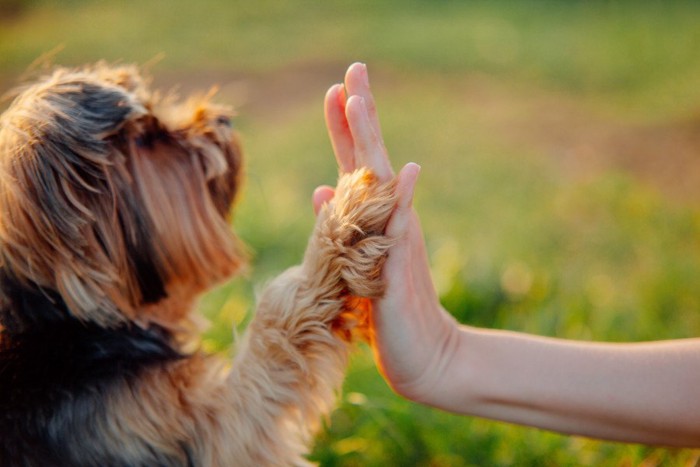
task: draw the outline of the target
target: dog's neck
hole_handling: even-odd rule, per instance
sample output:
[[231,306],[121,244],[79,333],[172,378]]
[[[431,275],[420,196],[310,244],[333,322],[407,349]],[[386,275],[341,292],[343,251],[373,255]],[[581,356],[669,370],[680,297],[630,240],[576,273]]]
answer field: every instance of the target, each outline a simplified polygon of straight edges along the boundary
[[115,378],[125,380],[136,376],[143,369],[176,361],[186,356],[177,338],[167,329],[152,323],[143,327],[131,321],[109,329],[92,322],[81,321],[72,315],[58,293],[20,283],[0,267],[0,380],[13,383],[0,385],[0,413],[4,414],[27,407],[53,406],[76,392],[92,390],[112,384]]
[[19,334],[30,328],[39,330],[51,327],[57,323],[73,319],[66,304],[59,294],[53,291],[43,289],[35,285],[24,284],[3,268],[0,272],[0,294],[3,298],[0,302],[0,324],[4,333]]
[[[77,322],[87,326],[86,322],[75,317],[71,312],[65,301],[58,292],[27,281],[20,281],[4,268],[0,268],[0,332],[11,334],[21,334],[28,330],[39,332],[45,329],[53,329],[61,323]],[[158,320],[143,322],[126,322],[118,327],[136,326],[145,329],[156,327],[165,329],[181,319],[187,321],[188,310],[194,300],[186,297],[166,297],[156,304],[147,304],[142,306],[146,312],[150,307],[161,312],[163,323],[170,325],[159,324]],[[142,313],[143,317],[150,313]]]

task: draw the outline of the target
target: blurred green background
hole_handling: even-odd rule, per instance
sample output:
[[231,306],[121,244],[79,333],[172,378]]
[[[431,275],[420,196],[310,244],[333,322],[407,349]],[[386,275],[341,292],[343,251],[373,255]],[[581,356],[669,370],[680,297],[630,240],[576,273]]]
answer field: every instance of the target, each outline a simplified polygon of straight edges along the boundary
[[[52,63],[72,65],[99,60],[145,64],[158,87],[179,89],[182,95],[219,86],[219,100],[237,106],[236,124],[247,146],[247,183],[233,223],[254,254],[250,273],[210,293],[201,304],[214,323],[205,340],[207,349],[227,351],[233,340],[231,329],[243,330],[253,311],[255,293],[264,281],[300,259],[313,219],[309,199],[314,186],[334,183],[336,170],[323,125],[322,99],[327,87],[341,80],[346,66],[357,59],[368,63],[389,149],[396,166],[412,160],[423,165],[416,203],[424,224],[436,284],[445,305],[463,323],[576,339],[630,341],[698,336],[700,325],[700,2],[658,1],[464,1],[434,0],[292,1],[180,0],[98,1],[0,0],[0,84],[5,91],[20,82],[26,71]],[[482,420],[459,417],[411,404],[392,394],[376,371],[369,350],[363,345],[353,358],[340,406],[318,439],[311,458],[325,466],[697,465],[700,452],[600,442]]]

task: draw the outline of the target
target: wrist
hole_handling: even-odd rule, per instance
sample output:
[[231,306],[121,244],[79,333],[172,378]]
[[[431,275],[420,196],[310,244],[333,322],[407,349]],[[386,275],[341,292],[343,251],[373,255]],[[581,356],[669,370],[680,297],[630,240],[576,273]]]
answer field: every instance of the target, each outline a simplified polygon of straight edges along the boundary
[[463,409],[467,399],[471,399],[466,390],[473,379],[474,365],[469,358],[471,352],[468,351],[471,328],[461,325],[448,313],[440,306],[440,315],[443,319],[444,323],[438,339],[438,343],[434,345],[435,351],[429,367],[424,373],[423,378],[415,383],[410,393],[402,395],[416,402],[444,410],[461,413],[466,413]]
[[417,401],[446,411],[469,415],[473,414],[481,399],[479,395],[480,359],[479,352],[475,348],[474,341],[478,339],[479,329],[458,324],[454,322],[447,337],[444,342],[443,360],[440,366],[435,368],[436,374],[431,390],[426,395],[425,399]]

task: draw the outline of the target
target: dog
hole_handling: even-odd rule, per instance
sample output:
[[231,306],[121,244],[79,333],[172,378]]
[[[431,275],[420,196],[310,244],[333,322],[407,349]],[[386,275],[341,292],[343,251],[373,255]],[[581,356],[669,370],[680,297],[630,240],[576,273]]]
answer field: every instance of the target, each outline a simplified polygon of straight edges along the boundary
[[239,137],[231,126],[232,111],[206,97],[177,101],[152,92],[137,66],[98,64],[77,68],[57,68],[32,84],[21,87],[0,120],[0,466],[222,466],[307,465],[308,446],[340,389],[354,333],[366,317],[369,300],[382,295],[381,268],[392,242],[383,232],[395,204],[395,182],[380,183],[368,168],[340,177],[334,201],[321,209],[302,262],[271,281],[262,293],[253,319],[231,360],[199,350],[196,300],[202,293],[238,272],[246,261],[243,245],[230,228],[231,208],[242,181],[242,151]]

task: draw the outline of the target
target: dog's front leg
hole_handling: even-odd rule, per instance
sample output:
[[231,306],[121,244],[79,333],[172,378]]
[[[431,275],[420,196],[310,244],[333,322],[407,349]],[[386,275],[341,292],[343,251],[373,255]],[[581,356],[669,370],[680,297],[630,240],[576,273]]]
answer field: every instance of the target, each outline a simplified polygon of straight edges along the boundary
[[333,204],[324,207],[318,218],[302,264],[288,270],[270,283],[263,293],[254,319],[239,350],[230,379],[240,419],[254,432],[249,447],[258,464],[297,465],[307,463],[302,457],[323,416],[329,413],[342,382],[350,346],[347,333],[339,330],[345,317],[353,311],[354,297],[378,298],[382,293],[381,267],[392,242],[383,233],[395,204],[394,182],[380,184],[369,170],[363,169],[340,178]]

